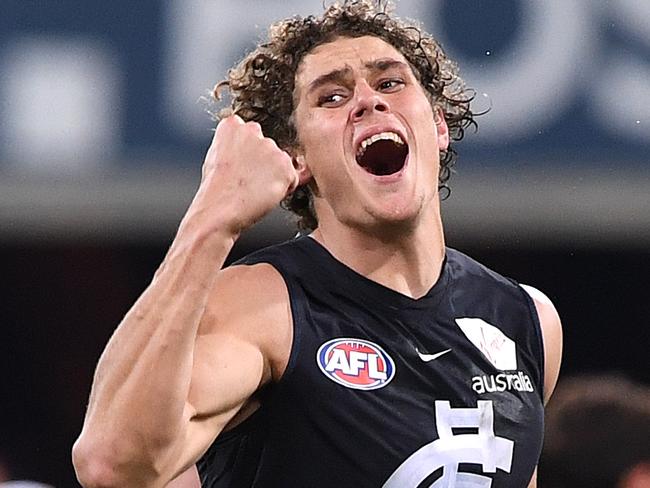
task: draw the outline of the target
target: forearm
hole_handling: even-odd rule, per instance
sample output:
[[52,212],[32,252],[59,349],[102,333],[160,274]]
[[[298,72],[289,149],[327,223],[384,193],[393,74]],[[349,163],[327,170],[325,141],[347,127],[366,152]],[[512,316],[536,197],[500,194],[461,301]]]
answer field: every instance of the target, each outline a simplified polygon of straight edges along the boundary
[[141,472],[151,469],[153,477],[157,468],[154,463],[174,454],[174,442],[182,438],[189,414],[186,410],[188,392],[191,380],[194,346],[198,327],[216,276],[235,240],[228,232],[215,232],[203,237],[193,237],[185,222],[151,283],[127,314],[109,342],[97,366],[83,431],[75,449],[75,459],[79,465],[90,456],[99,462],[118,467],[126,472],[130,469]]
[[[187,402],[195,366],[197,331],[213,288],[219,272],[239,233],[266,215],[300,183],[291,156],[262,134],[259,123],[246,123],[235,115],[219,122],[203,165],[201,183],[166,257],[150,285],[126,316],[109,342],[98,364],[83,430],[73,450],[73,456],[78,475],[90,486],[157,486],[173,477],[190,459],[201,446],[195,446],[196,431],[189,437],[193,417],[228,416],[259,387],[264,368],[262,353],[245,339],[237,338],[232,342],[240,349],[236,357],[230,357],[222,351],[213,359],[239,365],[249,371],[247,380],[222,369],[217,387],[211,372],[196,388],[214,388],[214,394],[195,394],[193,407]],[[210,320],[222,326],[234,321],[223,309],[244,308],[241,303],[233,307],[225,300]],[[207,441],[218,426],[215,420],[215,426],[199,430]],[[222,300],[218,290],[214,290],[214,301]],[[219,348],[219,343],[210,346],[213,351]],[[239,369],[227,367],[229,372]]]

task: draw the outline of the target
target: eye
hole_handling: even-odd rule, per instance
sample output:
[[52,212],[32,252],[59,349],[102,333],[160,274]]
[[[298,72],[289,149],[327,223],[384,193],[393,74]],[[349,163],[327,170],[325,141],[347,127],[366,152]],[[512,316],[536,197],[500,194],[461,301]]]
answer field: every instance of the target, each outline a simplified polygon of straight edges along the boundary
[[391,93],[397,91],[402,88],[405,84],[403,80],[399,79],[385,79],[387,80],[382,80],[378,83],[377,88],[379,91]]
[[338,93],[332,93],[323,95],[318,98],[318,106],[337,106],[341,104],[345,99],[345,95]]

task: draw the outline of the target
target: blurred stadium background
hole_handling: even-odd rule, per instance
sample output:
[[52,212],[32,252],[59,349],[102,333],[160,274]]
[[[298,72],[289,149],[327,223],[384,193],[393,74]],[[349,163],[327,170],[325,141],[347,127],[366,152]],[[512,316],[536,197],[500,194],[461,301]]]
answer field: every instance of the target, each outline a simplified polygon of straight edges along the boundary
[[[152,276],[198,183],[200,166],[214,126],[200,100],[228,67],[258,40],[270,22],[288,15],[321,12],[321,0],[144,0],[138,1],[0,0],[0,288],[3,299],[0,314],[1,401],[0,411],[0,462],[17,477],[35,479],[61,487],[76,485],[69,458],[70,446],[80,429],[94,366],[112,330]],[[479,0],[401,0],[396,11],[402,16],[421,19],[458,61],[469,85],[477,91],[476,110],[492,107],[479,121],[480,130],[457,146],[460,156],[450,198],[443,205],[449,243],[504,273],[543,289],[555,302],[563,318],[566,332],[564,374],[615,370],[650,384],[650,3],[644,0],[564,0],[483,2]],[[293,235],[291,220],[278,211],[245,235],[232,253],[234,257]]]

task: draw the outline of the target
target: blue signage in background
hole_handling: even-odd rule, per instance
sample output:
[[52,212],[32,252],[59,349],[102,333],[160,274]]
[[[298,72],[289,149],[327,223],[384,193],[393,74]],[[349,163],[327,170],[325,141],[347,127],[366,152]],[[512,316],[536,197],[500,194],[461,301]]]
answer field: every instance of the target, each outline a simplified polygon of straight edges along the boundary
[[[197,164],[208,141],[212,124],[201,99],[232,64],[264,34],[264,28],[274,19],[295,13],[319,12],[321,2],[224,0],[79,2],[70,0],[25,2],[20,0],[4,0],[0,20],[0,69],[2,165],[36,167],[50,163],[75,170],[154,159],[162,164]],[[472,0],[430,1],[402,1],[397,6],[401,15],[423,19],[426,29],[437,34],[448,52],[457,59],[469,85],[477,90],[476,109],[492,108],[480,121],[479,134],[469,133],[462,147],[464,164],[612,164],[645,164],[650,147],[650,3],[640,0],[589,2],[584,0],[506,1],[497,4]]]
[[[227,70],[263,37],[270,22],[295,14],[306,15],[322,12],[321,0],[144,0],[140,1],[2,0],[0,20],[0,237],[96,235],[102,238],[147,238],[171,234],[191,197],[213,127],[205,97]],[[479,133],[469,130],[459,148],[461,177],[451,182],[456,196],[445,203],[449,234],[504,241],[623,242],[639,245],[650,241],[650,167],[650,3],[645,0],[611,0],[603,3],[586,0],[503,0],[495,3],[476,0],[400,0],[396,6],[398,15],[421,20],[425,29],[433,33],[458,63],[467,85],[476,91],[475,111],[491,110],[478,119]],[[266,231],[291,233],[285,220],[272,219]]]
[[[93,168],[100,164],[128,157],[129,152],[157,146],[168,138],[157,108],[160,97],[162,51],[163,47],[162,4],[156,1],[130,2],[123,1],[107,2],[41,1],[29,2],[17,1],[3,1],[0,25],[0,93],[2,97],[0,139],[3,143],[2,166],[25,166],[43,169],[49,164],[57,167],[78,170]],[[184,144],[180,138],[171,147]]]
[[645,164],[650,146],[650,3],[643,0],[617,0],[605,2],[592,2],[580,0],[502,1],[497,10],[492,2],[478,2],[471,0],[433,2],[431,24],[459,59],[469,82],[478,89],[478,105],[491,106],[491,112],[484,118],[479,136],[469,150],[476,162],[496,162],[508,164],[523,158],[527,163],[560,164],[611,164]]

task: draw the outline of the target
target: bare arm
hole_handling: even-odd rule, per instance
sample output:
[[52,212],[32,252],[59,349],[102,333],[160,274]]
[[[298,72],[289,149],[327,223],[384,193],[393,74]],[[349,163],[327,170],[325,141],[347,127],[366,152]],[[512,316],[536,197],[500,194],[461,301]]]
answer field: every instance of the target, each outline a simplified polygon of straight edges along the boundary
[[562,336],[562,327],[558,312],[551,301],[544,293],[533,287],[526,285],[521,285],[533,299],[539,318],[542,331],[543,339],[545,362],[544,400],[545,404],[548,402],[555,388],[559,374],[561,364],[563,343]]
[[[219,272],[240,231],[270,211],[299,182],[290,157],[262,134],[258,125],[232,116],[219,124],[204,164],[201,185],[181,224],[168,253],[149,286],[126,315],[106,347],[97,366],[83,430],[73,449],[73,460],[78,477],[84,486],[163,486],[190,465],[200,448],[197,443],[207,444],[265,379],[264,372],[268,370],[263,342],[248,331],[235,328],[255,307],[242,308],[239,302],[220,298],[234,294],[251,278],[229,281],[237,272]],[[207,363],[216,360],[221,367],[215,375],[200,374]],[[217,394],[209,402],[199,393],[204,387]]]
[[535,468],[535,470],[532,476],[528,486],[527,488],[537,488],[537,468]]
[[[539,318],[543,336],[545,363],[544,400],[545,404],[548,402],[555,388],[560,370],[563,344],[562,337],[562,328],[560,319],[556,309],[551,301],[544,293],[533,287],[526,285],[521,285],[532,298],[536,307]],[[537,488],[537,470],[536,468],[527,488]]]

